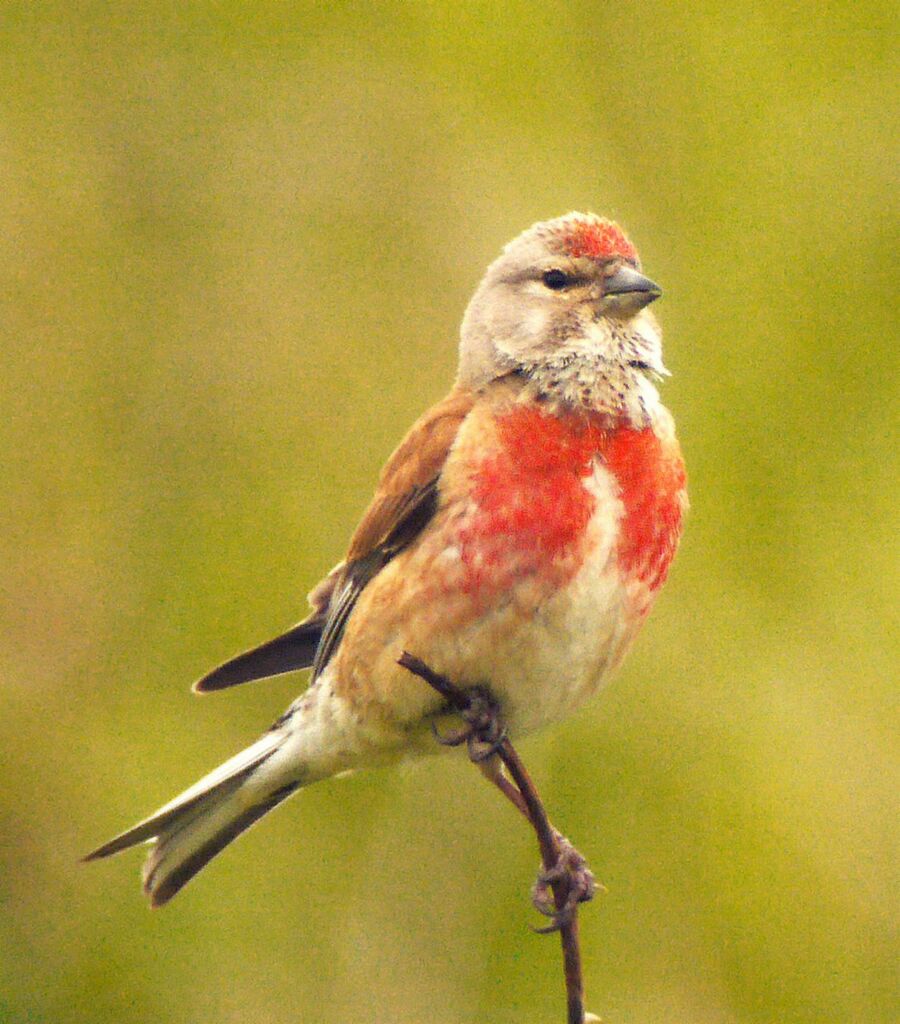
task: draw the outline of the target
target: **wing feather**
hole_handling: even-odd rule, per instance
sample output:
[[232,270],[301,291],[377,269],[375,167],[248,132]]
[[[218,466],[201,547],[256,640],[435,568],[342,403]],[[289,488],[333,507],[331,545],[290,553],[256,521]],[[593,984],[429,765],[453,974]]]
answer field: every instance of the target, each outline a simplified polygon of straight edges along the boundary
[[313,667],[313,679],[319,675],[337,648],[350,615],[361,593],[390,560],[411,543],[428,524],[437,510],[439,502],[440,475],[462,423],[472,408],[475,396],[469,391],[454,391],[419,419],[389,459],[381,474],[375,496],[351,539],[343,574],[324,629]]
[[314,679],[321,672],[338,647],[347,622],[362,591],[375,576],[427,526],[438,506],[441,471],[461,425],[473,406],[474,395],[469,391],[455,390],[418,420],[384,466],[374,497],[352,537],[345,562],[341,563],[308,595],[313,613],[305,620],[279,636],[242,653],[209,672],[193,685],[196,692],[210,692],[312,666]]

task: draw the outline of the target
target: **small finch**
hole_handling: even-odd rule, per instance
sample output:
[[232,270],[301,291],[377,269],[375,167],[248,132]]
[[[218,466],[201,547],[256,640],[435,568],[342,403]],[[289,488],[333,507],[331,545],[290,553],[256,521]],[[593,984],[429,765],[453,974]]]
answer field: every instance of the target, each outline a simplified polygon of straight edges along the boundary
[[660,328],[648,307],[661,292],[642,272],[636,250],[616,224],[592,214],[573,213],[535,225],[508,244],[481,281],[462,320],[459,371],[453,390],[416,422],[384,467],[373,500],[353,535],[345,558],[311,591],[309,617],[282,635],[224,663],[194,684],[203,693],[308,667],[312,684],[259,739],[149,817],[87,855],[92,860],[153,840],[143,871],[144,889],[153,905],[164,904],[232,840],[299,788],[340,773],[438,749],[430,726],[449,710],[437,693],[397,663],[406,650],[461,688],[487,687],[513,738],[564,717],[598,690],[624,656],[668,574],[687,506],[684,469],[671,418],[653,383],[663,375]]

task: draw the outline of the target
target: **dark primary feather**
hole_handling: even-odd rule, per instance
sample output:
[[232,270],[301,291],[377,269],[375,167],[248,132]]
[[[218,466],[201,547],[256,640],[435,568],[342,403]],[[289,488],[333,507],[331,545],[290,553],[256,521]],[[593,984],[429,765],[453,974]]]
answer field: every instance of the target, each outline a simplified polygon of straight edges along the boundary
[[172,870],[160,876],[159,872],[166,850],[166,840],[159,841],[149,855],[145,868],[143,888],[153,907],[162,906],[181,890],[202,868],[226,846],[298,788],[298,781],[286,785],[259,803],[248,808],[235,818],[227,823],[196,850],[182,861]]
[[412,489],[398,512],[397,520],[384,540],[371,551],[343,567],[337,590],[338,596],[326,614],[320,614],[294,627],[277,637],[238,655],[214,669],[194,684],[195,692],[210,692],[312,666],[316,677],[325,666],[339,643],[346,622],[361,592],[380,570],[421,531],[433,514],[436,506],[437,482],[436,478],[424,485]]
[[327,618],[323,614],[291,628],[283,634],[235,657],[214,669],[194,684],[194,690],[198,692],[216,691],[246,682],[269,677],[312,666]]

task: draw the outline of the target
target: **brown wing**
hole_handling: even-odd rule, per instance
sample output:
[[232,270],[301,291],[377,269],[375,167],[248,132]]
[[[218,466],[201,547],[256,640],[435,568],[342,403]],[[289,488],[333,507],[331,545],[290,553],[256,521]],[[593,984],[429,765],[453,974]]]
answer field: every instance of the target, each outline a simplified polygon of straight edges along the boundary
[[468,391],[453,391],[419,419],[389,459],[381,474],[375,496],[351,539],[342,577],[336,587],[313,666],[313,679],[322,671],[339,644],[346,623],[362,591],[389,561],[413,541],[431,519],[438,505],[440,474],[461,425],[473,406],[474,396]]
[[474,397],[469,391],[455,390],[420,417],[387,461],[381,473],[375,495],[351,539],[346,560],[347,565],[370,552],[394,530],[406,511],[412,493],[439,476],[461,424],[472,408]]
[[352,537],[347,557],[309,594],[312,615],[283,634],[227,661],[194,684],[196,692],[209,692],[311,666],[316,677],[337,648],[350,614],[363,588],[400,551],[412,541],[431,519],[437,506],[439,475],[461,424],[472,407],[473,397],[470,392],[454,391],[418,420],[385,465],[373,500]]

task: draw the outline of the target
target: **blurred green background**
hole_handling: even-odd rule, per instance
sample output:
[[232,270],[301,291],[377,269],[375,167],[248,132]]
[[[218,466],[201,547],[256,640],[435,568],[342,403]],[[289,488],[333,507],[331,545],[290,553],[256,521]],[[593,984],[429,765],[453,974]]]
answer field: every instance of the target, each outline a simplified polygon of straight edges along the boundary
[[673,378],[664,386],[689,462],[693,507],[684,545],[656,612],[611,690],[572,720],[520,746],[553,814],[610,890],[582,915],[588,1006],[610,1024],[893,1022],[899,1018],[895,984],[897,563],[896,213],[890,108],[898,27],[893,3],[792,5],[774,1],[737,7],[715,3],[4,4],[0,19],[0,242],[2,533],[0,740],[0,1019],[6,1024],[193,1022],[444,1024],[562,1020],[557,942],[532,936],[527,893],[538,863],[531,837],[459,755],[323,784],[302,794],[229,850],[166,910],[150,914],[138,892],[139,853],[85,868],[75,860],[255,737],[299,690],[296,676],[198,700],[187,685],[210,665],[304,615],[304,593],[339,557],[383,459],[415,416],[451,384],[459,318],[484,266],[508,239],[535,220],[586,207],[622,220],[666,294],[659,306]]

